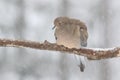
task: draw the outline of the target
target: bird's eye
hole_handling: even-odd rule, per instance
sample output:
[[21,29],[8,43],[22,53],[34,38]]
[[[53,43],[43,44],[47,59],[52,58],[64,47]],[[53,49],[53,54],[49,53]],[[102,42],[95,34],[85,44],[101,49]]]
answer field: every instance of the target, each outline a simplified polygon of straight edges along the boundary
[[57,40],[57,37],[54,38]]
[[82,27],[80,27],[80,30],[83,31],[85,29]]

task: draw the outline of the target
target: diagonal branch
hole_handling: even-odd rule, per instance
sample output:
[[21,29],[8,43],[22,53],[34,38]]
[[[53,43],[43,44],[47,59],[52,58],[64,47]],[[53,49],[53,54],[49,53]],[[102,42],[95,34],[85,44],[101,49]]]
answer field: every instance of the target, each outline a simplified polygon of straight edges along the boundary
[[81,55],[87,57],[89,59],[95,60],[104,59],[116,57],[120,57],[120,48],[116,47],[117,48],[105,49],[100,49],[96,50],[95,48],[91,49],[85,48],[75,49],[77,48],[68,48],[62,45],[58,45],[54,43],[50,43],[46,41],[43,43],[36,42],[30,41],[14,40],[4,39],[0,39],[0,46],[3,47],[24,47],[43,50],[57,51],[61,51],[69,53],[67,54],[72,54]]

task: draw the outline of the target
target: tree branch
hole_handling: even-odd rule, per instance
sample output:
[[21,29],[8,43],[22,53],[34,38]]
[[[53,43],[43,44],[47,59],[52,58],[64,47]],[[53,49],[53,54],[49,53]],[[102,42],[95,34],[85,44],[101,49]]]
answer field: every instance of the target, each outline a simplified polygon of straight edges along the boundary
[[100,49],[96,50],[95,48],[91,49],[93,48],[90,49],[86,48],[75,49],[77,48],[68,48],[62,45],[58,45],[54,43],[50,43],[47,41],[46,41],[43,43],[36,42],[30,41],[14,40],[4,39],[0,39],[0,46],[3,47],[1,46],[6,47],[24,47],[36,49],[44,50],[59,51],[66,52],[70,54],[74,54],[84,56],[88,58],[89,59],[95,60],[104,59],[116,57],[120,57],[120,48],[116,47],[117,48],[105,49]]

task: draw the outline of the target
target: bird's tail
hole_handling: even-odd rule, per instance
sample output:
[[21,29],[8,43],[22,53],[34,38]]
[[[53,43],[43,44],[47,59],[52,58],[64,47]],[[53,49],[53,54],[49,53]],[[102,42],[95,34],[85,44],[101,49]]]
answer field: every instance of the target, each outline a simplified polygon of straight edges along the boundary
[[[82,56],[75,55],[75,58],[79,67],[81,72],[84,72],[85,66],[85,58],[86,57]],[[78,64],[78,62],[79,62],[79,63]]]
[[80,71],[83,72],[84,72],[85,67],[85,63],[83,63],[83,62],[80,57],[80,65],[79,63]]

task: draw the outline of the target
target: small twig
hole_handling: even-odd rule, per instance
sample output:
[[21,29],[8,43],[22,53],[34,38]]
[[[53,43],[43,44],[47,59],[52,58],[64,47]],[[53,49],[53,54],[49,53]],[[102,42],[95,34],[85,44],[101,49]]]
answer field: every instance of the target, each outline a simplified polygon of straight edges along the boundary
[[3,47],[26,47],[36,49],[44,50],[59,51],[68,52],[70,55],[71,53],[74,54],[84,56],[88,58],[89,59],[95,60],[104,59],[116,57],[119,57],[120,55],[120,48],[116,47],[118,48],[107,49],[97,50],[93,48],[93,49],[82,48],[78,49],[74,48],[68,48],[62,45],[58,45],[54,43],[50,43],[47,41],[46,41],[43,43],[36,42],[30,41],[14,40],[4,39],[0,39],[0,46]]

